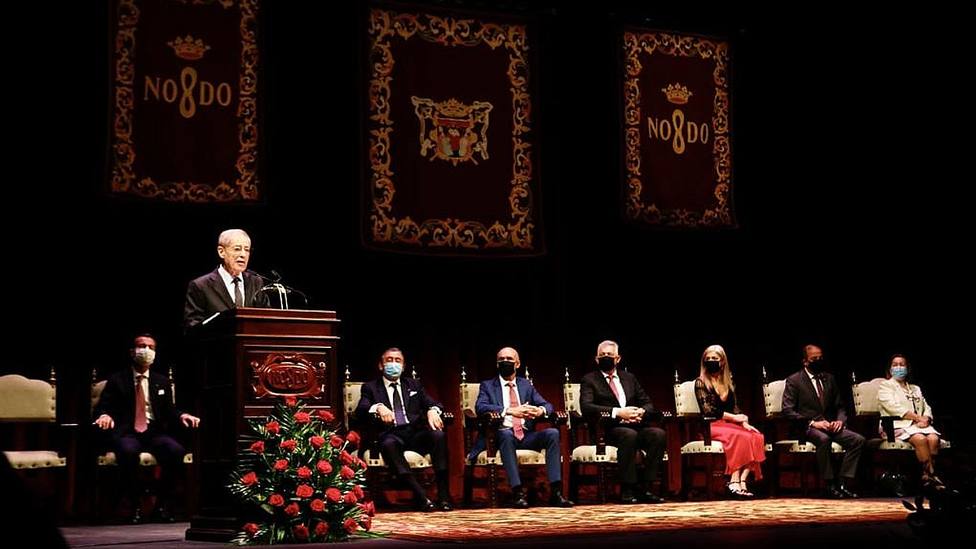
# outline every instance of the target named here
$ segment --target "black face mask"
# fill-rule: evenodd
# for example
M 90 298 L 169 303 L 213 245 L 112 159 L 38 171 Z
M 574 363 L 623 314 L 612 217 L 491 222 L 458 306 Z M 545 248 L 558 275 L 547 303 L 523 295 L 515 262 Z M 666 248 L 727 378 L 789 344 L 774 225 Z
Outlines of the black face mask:
M 615 366 L 615 358 L 608 356 L 598 357 L 598 364 L 600 369 L 604 372 L 609 372 L 613 370 Z
M 497 361 L 497 366 L 499 375 L 504 378 L 508 378 L 514 374 L 516 369 L 515 362 L 511 361 Z
M 713 374 L 718 373 L 721 369 L 721 361 L 708 360 L 704 362 L 706 373 Z
M 816 359 L 818 360 L 813 360 L 808 363 L 807 368 L 811 373 L 816 374 L 822 373 L 826 369 L 827 363 L 825 359 Z

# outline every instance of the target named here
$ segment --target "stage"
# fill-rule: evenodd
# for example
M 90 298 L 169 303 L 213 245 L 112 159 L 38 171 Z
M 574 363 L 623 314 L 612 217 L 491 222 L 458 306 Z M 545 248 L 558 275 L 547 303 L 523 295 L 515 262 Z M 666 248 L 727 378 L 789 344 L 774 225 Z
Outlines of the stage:
M 713 543 L 729 546 L 755 547 L 757 543 L 787 543 L 792 547 L 810 547 L 833 541 L 900 545 L 920 541 L 906 522 L 908 513 L 899 499 L 828 500 L 816 499 L 766 499 L 755 501 L 713 501 L 648 505 L 583 505 L 573 509 L 533 508 L 525 512 L 506 508 L 463 510 L 446 513 L 379 512 L 373 521 L 373 530 L 386 536 L 378 539 L 356 539 L 351 542 L 358 547 L 414 547 L 461 543 L 474 547 L 490 547 L 504 544 L 509 547 L 570 546 L 600 545 L 620 547 L 653 544 L 657 547 L 686 547 L 691 541 L 696 546 Z M 129 525 L 62 527 L 62 532 L 71 547 L 92 547 L 135 548 L 150 544 L 155 549 L 178 547 L 219 547 L 217 543 L 189 542 L 182 540 L 187 523 Z

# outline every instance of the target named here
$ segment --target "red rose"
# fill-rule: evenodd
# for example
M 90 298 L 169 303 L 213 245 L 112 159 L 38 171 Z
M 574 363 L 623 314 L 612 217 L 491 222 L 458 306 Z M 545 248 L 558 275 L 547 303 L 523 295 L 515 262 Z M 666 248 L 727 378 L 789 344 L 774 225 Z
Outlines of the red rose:
M 318 512 L 323 512 L 325 508 L 325 502 L 322 500 L 317 498 L 310 501 L 310 507 L 313 511 Z
M 347 504 L 356 504 L 358 500 L 357 496 L 352 492 L 351 491 L 347 493 L 346 493 L 343 498 L 343 502 Z
M 296 440 L 291 439 L 280 442 L 280 449 L 290 452 L 295 450 L 297 444 Z
M 243 529 L 248 535 L 253 537 L 258 531 L 259 529 L 258 525 L 254 523 L 248 523 L 243 526 Z
M 293 517 L 299 514 L 300 510 L 298 504 L 292 501 L 284 510 L 285 514 Z
M 323 522 L 318 522 L 315 527 L 315 534 L 318 536 L 325 536 L 328 532 L 329 528 L 327 523 Z
M 242 476 L 240 480 L 242 484 L 246 486 L 250 486 L 258 482 L 258 478 L 255 472 L 251 471 L 253 472 L 249 472 Z
M 276 507 L 281 507 L 284 503 L 284 497 L 279 494 L 273 494 L 269 497 L 268 502 L 269 504 Z
M 311 477 L 312 471 L 308 467 L 302 466 L 297 469 L 297 475 L 299 478 L 306 479 Z
M 330 462 L 326 460 L 319 460 L 316 465 L 316 468 L 318 472 L 324 475 L 331 474 L 333 470 L 332 466 Z
M 283 459 L 279 459 L 275 461 L 273 466 L 274 470 L 279 471 L 285 471 L 288 467 L 288 460 Z
M 360 458 L 359 460 L 358 458 L 358 465 L 359 465 L 361 469 L 365 469 L 368 467 L 368 463 Z
M 360 509 L 369 516 L 375 516 L 375 506 L 374 502 L 370 501 L 365 503 L 359 504 Z
M 311 497 L 313 495 L 314 491 L 312 487 L 306 484 L 301 484 L 303 485 L 298 486 L 295 493 L 298 497 L 305 498 Z
M 272 421 L 267 423 L 265 427 L 267 432 L 276 435 L 280 432 L 280 424 L 276 421 Z
M 288 396 L 286 397 L 285 398 L 285 402 L 286 406 L 291 407 L 295 407 L 297 404 L 297 399 L 293 396 Z
M 339 455 L 340 460 L 343 464 L 347 465 L 351 465 L 351 464 L 356 462 L 357 458 L 353 457 L 350 453 L 345 450 L 342 450 Z
M 306 412 L 298 412 L 293 415 L 296 423 L 302 424 L 306 424 L 310 422 L 310 415 Z
M 334 488 L 328 488 L 325 492 L 326 498 L 332 503 L 339 503 L 342 498 L 342 494 L 338 489 Z
M 321 436 L 315 435 L 309 438 L 309 443 L 314 447 L 312 448 L 318 449 L 322 447 L 325 443 L 325 438 Z
M 343 526 L 348 533 L 352 534 L 357 530 L 359 526 L 357 522 L 353 518 L 349 518 L 344 521 Z
M 326 410 L 318 410 L 318 416 L 322 421 L 327 422 L 332 422 L 335 418 L 334 414 Z
M 360 525 L 365 531 L 369 531 L 371 528 L 372 517 L 368 515 L 366 516 L 361 518 L 360 521 Z
M 335 448 L 338 448 L 342 446 L 344 442 L 343 438 L 337 435 L 333 435 L 330 440 L 330 444 Z
M 340 477 L 347 480 L 351 479 L 355 476 L 355 472 L 347 466 L 343 466 L 340 470 Z
M 309 536 L 309 530 L 304 524 L 300 524 L 293 527 L 293 533 L 296 539 L 303 540 L 307 540 Z
M 358 433 L 354 431 L 350 431 L 346 436 L 346 440 L 351 444 L 358 446 L 361 441 L 361 437 Z
M 265 449 L 264 441 L 256 441 L 250 446 L 250 450 L 255 453 L 263 453 Z
M 364 492 L 361 486 L 359 485 L 355 485 L 352 490 L 352 494 L 353 493 L 356 495 L 357 499 L 362 499 L 364 496 Z

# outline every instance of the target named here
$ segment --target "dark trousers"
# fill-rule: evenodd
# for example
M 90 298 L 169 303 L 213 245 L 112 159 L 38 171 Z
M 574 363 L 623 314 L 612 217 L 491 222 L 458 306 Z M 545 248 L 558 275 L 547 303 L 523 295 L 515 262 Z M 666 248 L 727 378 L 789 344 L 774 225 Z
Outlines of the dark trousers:
M 618 425 L 610 430 L 608 434 L 608 440 L 617 447 L 618 474 L 621 484 L 634 484 L 638 482 L 635 459 L 637 450 L 643 450 L 646 454 L 641 482 L 648 484 L 656 478 L 666 448 L 666 436 L 664 430 L 654 427 L 647 427 L 623 425 Z
M 836 433 L 828 432 L 810 427 L 807 431 L 807 439 L 815 445 L 818 467 L 822 477 L 827 482 L 833 481 L 835 477 L 831 461 L 831 442 L 836 442 L 846 450 L 841 467 L 840 476 L 849 479 L 855 477 L 858 461 L 862 451 L 865 440 L 863 436 L 845 428 Z
M 446 471 L 448 467 L 447 440 L 444 430 L 435 431 L 427 429 L 416 429 L 409 425 L 405 425 L 390 430 L 380 436 L 379 441 L 381 454 L 386 464 L 398 475 L 410 474 L 411 470 L 403 453 L 408 450 L 422 454 L 430 454 L 435 471 L 440 472 Z
M 158 496 L 160 503 L 167 503 L 175 485 L 173 476 L 181 465 L 186 451 L 182 444 L 169 435 L 153 428 L 151 424 L 149 429 L 142 433 L 133 432 L 114 436 L 113 443 L 122 482 L 134 504 L 137 505 L 139 496 L 144 488 L 139 481 L 139 453 L 148 452 L 154 456 L 161 469 Z
M 516 449 L 525 449 L 538 451 L 544 449 L 546 452 L 545 456 L 548 480 L 553 483 L 561 480 L 561 456 L 558 430 L 553 427 L 538 431 L 526 431 L 522 440 L 516 439 L 511 429 L 499 429 L 498 434 L 498 450 L 511 487 L 521 486 Z

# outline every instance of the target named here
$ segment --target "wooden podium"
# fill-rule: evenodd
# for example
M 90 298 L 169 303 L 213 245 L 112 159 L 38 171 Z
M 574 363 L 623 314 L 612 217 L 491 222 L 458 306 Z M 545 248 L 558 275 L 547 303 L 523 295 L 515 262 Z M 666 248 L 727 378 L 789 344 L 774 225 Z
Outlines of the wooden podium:
M 339 322 L 334 311 L 241 308 L 225 311 L 206 325 L 196 327 L 188 334 L 189 346 L 197 368 L 194 400 L 200 417 L 199 440 L 194 449 L 194 476 L 201 482 L 188 488 L 193 516 L 185 539 L 228 542 L 243 525 L 242 508 L 226 487 L 235 464 L 241 435 L 253 435 L 245 419 L 251 417 L 266 417 L 277 401 L 286 396 L 300 397 L 311 409 L 338 410 L 336 351 L 339 338 L 336 334 Z

